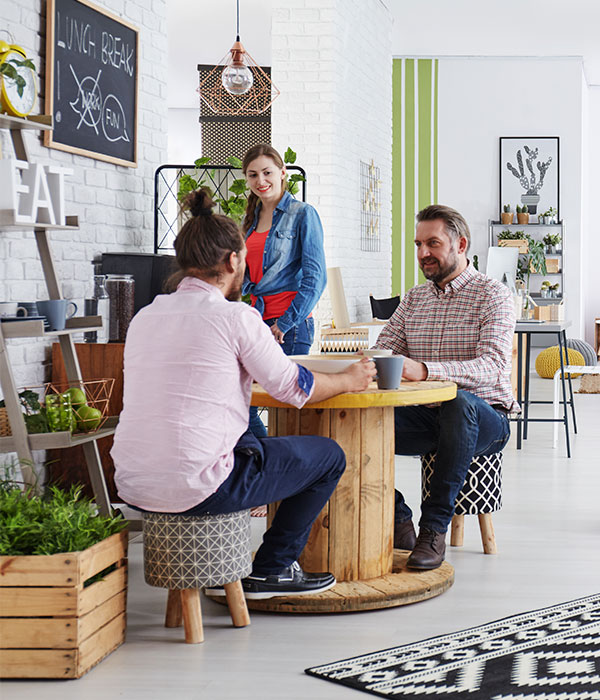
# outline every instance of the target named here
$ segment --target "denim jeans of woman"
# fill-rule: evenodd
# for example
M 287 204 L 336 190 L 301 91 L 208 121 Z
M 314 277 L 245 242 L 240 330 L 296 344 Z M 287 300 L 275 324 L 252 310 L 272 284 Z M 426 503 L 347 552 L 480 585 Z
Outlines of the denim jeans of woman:
M 284 341 L 281 347 L 286 355 L 308 355 L 314 339 L 314 319 L 310 317 L 300 324 L 290 329 L 284 336 Z M 262 438 L 267 436 L 267 432 L 263 423 L 258 413 L 258 407 L 250 407 L 250 411 L 249 428 L 256 437 Z M 265 321 L 267 325 L 272 326 L 278 320 L 273 318 Z
M 508 418 L 504 411 L 494 408 L 482 399 L 467 391 L 459 390 L 456 398 L 435 407 L 421 406 L 395 408 L 395 453 L 401 455 L 422 455 L 432 451 L 436 453 L 435 467 L 430 484 L 430 495 L 422 503 L 419 525 L 441 533 L 445 533 L 454 513 L 454 503 L 465 481 L 473 456 L 488 455 L 501 451 L 510 437 L 510 428 Z M 412 512 L 398 489 L 396 493 L 395 519 L 398 524 L 412 518 Z

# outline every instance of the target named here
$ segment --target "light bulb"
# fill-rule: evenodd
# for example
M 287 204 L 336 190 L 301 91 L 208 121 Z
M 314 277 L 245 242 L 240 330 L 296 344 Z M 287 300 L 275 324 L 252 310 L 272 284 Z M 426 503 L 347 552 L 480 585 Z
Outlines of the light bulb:
M 251 88 L 253 84 L 253 75 L 249 67 L 241 63 L 235 63 L 225 67 L 222 73 L 221 79 L 224 89 L 229 93 L 233 95 L 242 95 L 248 92 Z

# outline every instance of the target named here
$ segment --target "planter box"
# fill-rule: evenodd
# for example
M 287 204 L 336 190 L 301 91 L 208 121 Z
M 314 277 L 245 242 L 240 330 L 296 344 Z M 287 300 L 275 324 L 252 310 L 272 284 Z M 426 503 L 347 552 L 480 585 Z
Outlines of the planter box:
M 128 536 L 126 531 L 114 535 L 83 551 L 43 556 L 0 556 L 0 622 L 2 629 L 0 640 L 0 678 L 79 678 L 124 641 L 126 625 L 127 557 Z M 84 587 L 84 582 L 113 565 L 117 567 L 100 580 Z
M 525 239 L 501 239 L 497 242 L 499 247 L 517 247 L 520 254 L 524 254 L 528 253 L 528 241 Z
M 546 321 L 560 321 L 564 320 L 564 304 L 551 304 L 542 306 L 540 305 L 534 307 L 534 319 Z

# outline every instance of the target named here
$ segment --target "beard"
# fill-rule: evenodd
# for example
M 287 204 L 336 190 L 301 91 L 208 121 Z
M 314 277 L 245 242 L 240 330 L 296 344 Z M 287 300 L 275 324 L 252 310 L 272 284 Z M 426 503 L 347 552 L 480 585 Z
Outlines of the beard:
M 242 298 L 242 288 L 244 273 L 244 269 L 240 269 L 237 273 L 231 284 L 230 290 L 226 296 L 227 301 L 240 301 Z
M 432 257 L 426 258 L 419 261 L 419 265 L 426 279 L 430 280 L 436 283 L 444 280 L 457 269 L 459 262 L 457 255 L 452 251 L 444 262 Z M 424 264 L 428 262 L 435 262 L 436 265 L 427 269 L 424 268 Z

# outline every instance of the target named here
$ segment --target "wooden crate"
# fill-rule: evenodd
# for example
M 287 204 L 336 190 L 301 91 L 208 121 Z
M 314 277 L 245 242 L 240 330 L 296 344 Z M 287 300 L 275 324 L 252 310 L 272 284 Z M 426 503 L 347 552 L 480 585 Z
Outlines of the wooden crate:
M 43 556 L 0 556 L 0 623 L 2 627 L 0 638 L 0 678 L 79 678 L 121 644 L 125 640 L 126 620 L 127 565 L 128 532 L 120 532 L 83 551 Z M 112 566 L 117 567 L 100 580 L 85 586 L 83 582 Z
M 546 321 L 560 321 L 564 320 L 564 305 L 560 304 L 539 305 L 533 308 L 534 314 L 534 319 Z
M 519 254 L 527 254 L 528 250 L 529 242 L 525 239 L 501 239 L 497 242 L 499 247 L 517 247 Z

